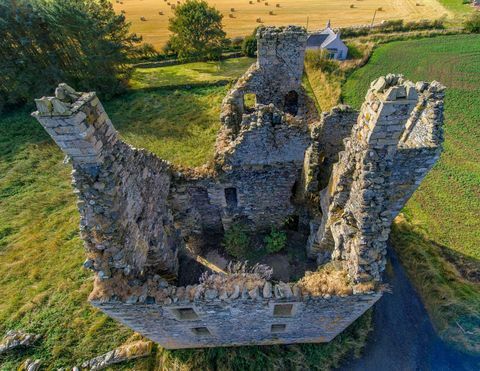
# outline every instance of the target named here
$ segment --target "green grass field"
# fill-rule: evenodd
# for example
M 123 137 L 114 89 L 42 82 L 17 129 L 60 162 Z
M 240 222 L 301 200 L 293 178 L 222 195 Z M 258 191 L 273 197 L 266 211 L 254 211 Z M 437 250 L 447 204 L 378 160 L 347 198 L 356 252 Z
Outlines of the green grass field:
M 438 0 L 440 4 L 457 16 L 462 16 L 472 12 L 472 7 L 468 4 L 464 4 L 462 0 Z
M 408 203 L 393 231 L 392 241 L 417 288 L 421 293 L 431 316 L 444 337 L 471 351 L 480 351 L 480 170 L 480 35 L 460 35 L 390 43 L 379 47 L 366 66 L 354 72 L 344 85 L 343 94 L 346 102 L 358 108 L 362 103 L 370 82 L 379 76 L 390 72 L 403 74 L 413 80 L 438 80 L 448 87 L 445 104 L 445 139 L 444 152 L 440 160 Z
M 78 234 L 79 217 L 70 182 L 71 165 L 63 163 L 64 156 L 38 123 L 29 116 L 30 109 L 23 109 L 0 117 L 0 337 L 9 329 L 21 329 L 44 335 L 36 347 L 23 352 L 11 352 L 0 358 L 0 370 L 13 370 L 27 358 L 43 359 L 45 368 L 71 367 L 138 337 L 133 332 L 98 312 L 88 304 L 87 297 L 92 288 L 92 275 L 81 267 L 84 257 L 82 243 Z M 219 63 L 199 63 L 156 69 L 143 69 L 136 72 L 132 82 L 134 89 L 121 97 L 104 103 L 108 113 L 124 139 L 135 146 L 145 148 L 178 165 L 197 166 L 206 162 L 213 156 L 213 147 L 219 123 L 220 103 L 229 86 L 219 82 L 240 76 L 253 61 L 243 58 Z M 115 367 L 115 369 L 153 370 L 157 369 L 180 370 L 246 370 L 291 369 L 301 367 L 308 369 L 328 369 L 336 365 L 342 357 L 358 354 L 365 341 L 371 325 L 371 312 L 328 345 L 252 347 L 187 351 L 166 351 L 157 347 L 151 357 Z

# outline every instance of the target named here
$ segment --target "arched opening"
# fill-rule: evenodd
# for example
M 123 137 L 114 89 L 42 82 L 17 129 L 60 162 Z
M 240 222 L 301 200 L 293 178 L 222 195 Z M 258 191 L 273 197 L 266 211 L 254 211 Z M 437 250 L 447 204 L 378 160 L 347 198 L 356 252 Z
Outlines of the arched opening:
M 298 97 L 299 97 L 297 92 L 292 90 L 285 96 L 284 110 L 285 112 L 294 116 L 298 113 Z

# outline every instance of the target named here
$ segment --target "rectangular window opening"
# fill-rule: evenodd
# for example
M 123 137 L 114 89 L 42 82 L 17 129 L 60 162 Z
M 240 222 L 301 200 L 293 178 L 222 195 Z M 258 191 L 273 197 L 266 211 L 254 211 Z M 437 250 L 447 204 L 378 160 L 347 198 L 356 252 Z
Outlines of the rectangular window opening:
M 211 334 L 207 327 L 196 327 L 191 329 L 194 334 L 198 336 L 210 336 Z
M 285 332 L 286 328 L 286 325 L 284 324 L 272 324 L 271 327 L 271 333 L 278 333 Z
M 255 107 L 257 99 L 256 100 L 256 95 L 252 93 L 246 93 L 244 96 L 244 111 L 248 113 L 253 111 Z
M 293 304 L 277 304 L 274 306 L 274 310 L 273 313 L 275 317 L 291 317 L 293 314 Z
M 197 314 L 193 309 L 193 308 L 188 307 L 186 308 L 180 308 L 172 309 L 172 312 L 178 320 L 194 320 L 199 318 Z
M 228 207 L 233 208 L 238 206 L 237 189 L 232 187 L 228 187 L 230 188 L 225 188 L 225 198 L 227 206 Z

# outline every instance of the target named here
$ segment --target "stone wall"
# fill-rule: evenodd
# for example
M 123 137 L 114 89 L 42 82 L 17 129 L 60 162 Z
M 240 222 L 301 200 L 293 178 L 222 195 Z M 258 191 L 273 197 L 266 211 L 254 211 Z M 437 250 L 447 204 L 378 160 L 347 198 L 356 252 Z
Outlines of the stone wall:
M 309 154 L 305 159 L 305 165 L 308 170 L 309 174 L 306 181 L 306 190 L 309 192 L 318 192 L 326 187 L 330 178 L 333 167 L 333 165 L 339 161 L 339 153 L 344 150 L 344 140 L 350 136 L 353 127 L 357 119 L 359 112 L 346 105 L 340 105 L 327 112 L 322 113 L 319 121 L 312 126 L 311 130 L 312 134 L 312 143 L 309 149 Z
M 400 75 L 388 75 L 373 82 L 352 133 L 345 145 L 345 151 L 341 152 L 339 161 L 334 167 L 328 188 L 321 193 L 323 217 L 320 227 L 311 240 L 319 248 L 333 247 L 333 258 L 347 261 L 350 276 L 357 282 L 381 279 L 380 273 L 385 269 L 386 242 L 389 236 L 391 222 L 401 209 L 440 155 L 442 139 L 441 126 L 443 122 L 443 86 L 436 82 L 429 84 L 421 82 L 416 84 L 406 80 Z
M 213 275 L 204 282 L 198 285 L 183 287 L 170 287 L 165 282 L 152 285 L 145 291 L 146 296 L 132 300 L 99 300 L 92 298 L 92 304 L 111 317 L 169 349 L 221 346 L 279 344 L 283 343 L 328 342 L 341 332 L 375 303 L 381 296 L 382 292 L 359 293 L 352 295 L 310 295 L 297 285 L 284 283 L 274 284 L 254 272 L 245 274 Z M 152 287 L 159 287 L 155 292 Z
M 295 185 L 300 179 L 305 151 L 310 142 L 307 126 L 305 122 L 284 114 L 272 105 L 266 106 L 258 105 L 256 111 L 243 117 L 240 129 L 234 141 L 224 138 L 217 140 L 215 162 L 216 174 L 203 176 L 185 174 L 176 178 L 173 183 L 172 197 L 176 218 L 185 229 L 195 230 L 195 224 L 207 235 L 223 233 L 235 222 L 240 222 L 254 230 L 270 230 L 271 226 L 281 227 L 289 216 L 295 213 L 296 207 L 293 202 Z M 228 200 L 228 192 L 233 199 Z
M 272 103 L 283 110 L 286 96 L 290 91 L 295 91 L 299 93 L 304 66 L 304 56 L 306 47 L 307 35 L 306 30 L 301 27 L 289 26 L 284 28 L 270 27 L 259 28 L 257 35 L 258 44 L 257 47 L 258 61 L 257 63 L 261 78 L 259 83 L 251 82 L 250 88 L 257 96 L 257 102 L 263 104 L 268 104 Z
M 180 243 L 178 232 L 174 227 L 172 215 L 165 202 L 169 193 L 171 173 L 170 164 L 143 150 L 137 150 L 122 142 L 98 99 L 94 93 L 78 93 L 65 85 L 60 85 L 56 92 L 56 97 L 37 99 L 38 111 L 33 114 L 64 152 L 70 157 L 73 167 L 73 182 L 79 199 L 78 203 L 81 219 L 80 229 L 87 253 L 88 259 L 85 263 L 86 267 L 93 269 L 101 279 L 109 279 L 117 273 L 121 273 L 127 276 L 140 276 L 148 271 L 175 276 L 178 268 L 177 253 Z

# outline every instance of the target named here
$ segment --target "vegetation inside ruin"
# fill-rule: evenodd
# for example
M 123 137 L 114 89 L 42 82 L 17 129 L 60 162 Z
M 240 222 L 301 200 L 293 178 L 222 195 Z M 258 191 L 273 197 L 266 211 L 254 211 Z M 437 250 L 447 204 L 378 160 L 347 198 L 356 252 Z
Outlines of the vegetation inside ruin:
M 248 255 L 251 244 L 251 240 L 248 232 L 244 226 L 238 223 L 232 225 L 229 229 L 225 231 L 224 239 L 222 244 L 228 254 L 238 259 L 243 259 Z
M 287 235 L 285 231 L 278 230 L 272 226 L 270 233 L 264 238 L 265 248 L 268 253 L 274 253 L 278 252 L 282 250 L 286 247 L 287 241 Z
M 358 108 L 362 102 L 371 81 L 377 77 L 393 71 L 404 73 L 407 78 L 415 80 L 438 80 L 447 86 L 445 105 L 445 136 L 444 151 L 439 162 L 429 174 L 404 209 L 402 218 L 397 219 L 391 240 L 417 289 L 421 294 L 429 313 L 441 335 L 465 350 L 480 352 L 480 290 L 479 286 L 480 268 L 480 218 L 480 165 L 478 161 L 480 157 L 478 118 L 480 114 L 480 35 L 458 35 L 391 43 L 380 46 L 373 54 L 368 64 L 351 75 L 344 86 L 344 97 L 346 102 Z
M 352 295 L 353 291 L 352 284 L 345 269 L 343 269 L 342 264 L 335 262 L 330 262 L 318 268 L 316 272 L 308 272 L 298 283 L 302 290 L 302 292 L 306 292 L 312 295 Z

